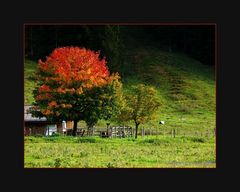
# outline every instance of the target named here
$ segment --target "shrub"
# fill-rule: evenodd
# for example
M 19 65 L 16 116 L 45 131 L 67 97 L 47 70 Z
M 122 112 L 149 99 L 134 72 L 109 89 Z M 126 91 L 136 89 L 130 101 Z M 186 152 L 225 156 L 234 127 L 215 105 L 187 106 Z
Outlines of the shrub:
M 194 142 L 198 142 L 203 143 L 207 141 L 203 138 L 199 137 L 191 137 L 193 138 L 189 138 L 190 140 Z
M 54 163 L 54 167 L 56 167 L 57 168 L 61 166 L 61 159 L 60 158 L 56 158 Z
M 78 139 L 78 143 L 96 143 L 97 142 L 96 138 L 92 137 L 83 137 Z
M 146 144 L 146 143 L 150 144 L 159 145 L 167 143 L 169 143 L 169 141 L 167 140 L 163 140 L 151 138 L 152 139 L 145 139 L 140 141 L 140 143 Z

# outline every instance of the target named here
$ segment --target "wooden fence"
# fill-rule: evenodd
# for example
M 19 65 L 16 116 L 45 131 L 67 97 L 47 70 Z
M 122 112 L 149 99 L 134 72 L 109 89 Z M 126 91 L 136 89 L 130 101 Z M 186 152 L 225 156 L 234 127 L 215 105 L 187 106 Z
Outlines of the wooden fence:
M 216 135 L 216 129 L 207 129 L 204 131 L 194 131 L 182 130 L 174 128 L 170 129 L 166 129 L 146 128 L 139 128 L 138 131 L 138 136 L 146 137 L 148 136 L 159 135 L 175 137 L 182 136 L 189 136 L 208 137 L 212 137 Z M 97 136 L 113 138 L 120 137 L 120 138 L 125 137 L 134 137 L 135 135 L 135 128 L 134 128 L 127 126 L 112 126 L 114 127 L 102 128 L 94 128 L 89 130 L 86 128 L 78 128 L 77 135 L 80 136 Z M 67 135 L 71 135 L 71 130 L 67 133 Z

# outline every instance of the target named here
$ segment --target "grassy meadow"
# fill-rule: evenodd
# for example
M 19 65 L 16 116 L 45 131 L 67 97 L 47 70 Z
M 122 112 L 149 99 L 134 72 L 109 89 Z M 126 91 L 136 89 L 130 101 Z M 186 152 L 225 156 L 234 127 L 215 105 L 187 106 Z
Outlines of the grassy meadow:
M 216 168 L 215 149 L 215 140 L 213 137 L 209 138 L 199 137 L 176 137 L 176 138 L 165 136 L 146 136 L 143 138 L 139 137 L 138 139 L 128 138 L 122 138 L 106 139 L 95 137 L 73 137 L 69 136 L 61 137 L 25 137 L 24 156 L 24 166 L 27 168 L 184 168 Z

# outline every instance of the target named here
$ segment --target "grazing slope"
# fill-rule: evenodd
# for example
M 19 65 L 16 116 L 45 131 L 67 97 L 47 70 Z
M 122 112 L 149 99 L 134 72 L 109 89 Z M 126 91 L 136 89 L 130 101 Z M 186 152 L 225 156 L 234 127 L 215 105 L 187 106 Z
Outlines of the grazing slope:
M 161 101 L 161 106 L 158 112 L 158 118 L 146 124 L 139 126 L 142 127 L 148 128 L 152 127 L 167 130 L 174 128 L 179 132 L 198 131 L 204 132 L 208 130 L 212 131 L 215 127 L 215 113 L 216 108 L 215 95 L 215 82 L 214 67 L 205 65 L 185 55 L 178 53 L 171 53 L 162 51 L 152 46 L 137 46 L 127 49 L 128 51 L 125 55 L 125 63 L 121 66 L 123 86 L 125 92 L 131 92 L 131 86 L 139 83 L 143 83 L 154 86 L 158 91 L 158 96 Z M 25 104 L 31 104 L 33 101 L 32 91 L 34 87 L 34 81 L 33 74 L 37 67 L 37 63 L 26 59 L 25 64 L 24 90 L 25 98 Z M 100 121 L 96 126 L 106 127 L 105 121 Z M 160 120 L 166 121 L 164 125 L 159 124 Z M 79 126 L 84 125 L 80 123 Z
M 35 101 L 34 100 L 32 92 L 34 90 L 35 84 L 34 74 L 36 71 L 37 67 L 37 63 L 29 60 L 25 60 L 24 67 L 24 103 L 27 104 L 31 104 Z

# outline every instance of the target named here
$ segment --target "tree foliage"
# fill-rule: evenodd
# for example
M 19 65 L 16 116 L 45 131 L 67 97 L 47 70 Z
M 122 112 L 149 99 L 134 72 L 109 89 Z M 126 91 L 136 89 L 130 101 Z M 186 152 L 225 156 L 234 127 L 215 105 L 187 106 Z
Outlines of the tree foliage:
M 134 121 L 136 128 L 136 132 L 135 136 L 137 139 L 137 135 L 138 127 L 139 125 L 147 122 L 150 120 L 154 119 L 156 113 L 158 108 L 160 107 L 160 103 L 156 95 L 157 91 L 152 87 L 141 84 L 140 84 L 136 86 L 135 86 L 130 94 L 126 95 L 126 105 L 121 112 L 119 116 L 118 116 L 120 120 L 125 121 L 130 121 L 130 120 Z
M 84 111 L 84 119 L 87 124 L 88 127 L 90 128 L 94 126 L 97 123 L 98 119 L 103 119 L 107 120 L 111 118 L 112 119 L 114 119 L 120 112 L 121 108 L 123 104 L 122 83 L 120 81 L 120 77 L 117 73 L 112 76 L 112 80 L 110 80 L 110 83 L 106 86 L 101 87 L 97 87 L 88 91 L 84 96 L 85 97 L 87 106 Z
M 92 124 L 96 123 L 99 118 L 110 118 L 114 113 L 117 103 L 116 94 L 122 90 L 116 90 L 121 88 L 121 84 L 119 80 L 120 78 L 118 74 L 114 74 L 110 75 L 108 68 L 107 69 L 105 58 L 101 59 L 99 57 L 99 52 L 95 52 L 84 48 L 74 47 L 62 47 L 54 50 L 46 60 L 46 61 L 39 60 L 38 70 L 37 75 L 38 85 L 34 92 L 35 103 L 32 111 L 33 115 L 41 117 L 44 116 L 53 121 L 69 120 L 74 121 L 74 135 L 76 134 L 77 124 L 78 120 L 85 120 L 87 124 L 92 126 Z M 120 86 L 113 86 L 117 84 Z
M 123 56 L 124 48 L 123 39 L 122 41 L 120 26 L 117 25 L 115 26 L 106 25 L 105 28 L 104 33 L 102 36 L 102 42 L 103 50 L 106 54 L 108 57 L 110 65 L 112 71 L 119 71 L 121 68 L 123 64 Z

